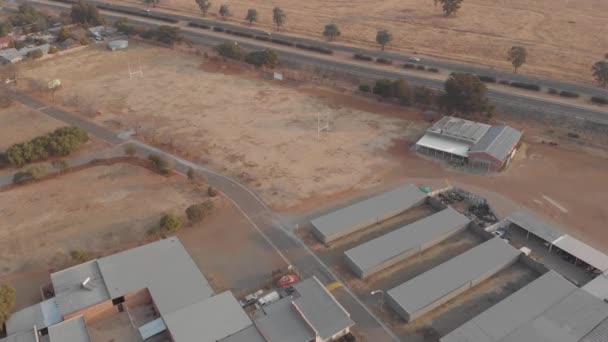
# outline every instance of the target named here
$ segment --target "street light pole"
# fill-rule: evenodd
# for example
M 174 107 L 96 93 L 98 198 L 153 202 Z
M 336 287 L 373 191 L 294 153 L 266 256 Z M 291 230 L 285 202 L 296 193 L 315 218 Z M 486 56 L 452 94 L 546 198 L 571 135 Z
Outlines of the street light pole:
M 381 294 L 380 301 L 380 310 L 383 311 L 384 297 L 384 291 L 382 290 L 374 290 L 376 291 L 371 291 L 370 294 L 373 295 L 377 294 Z

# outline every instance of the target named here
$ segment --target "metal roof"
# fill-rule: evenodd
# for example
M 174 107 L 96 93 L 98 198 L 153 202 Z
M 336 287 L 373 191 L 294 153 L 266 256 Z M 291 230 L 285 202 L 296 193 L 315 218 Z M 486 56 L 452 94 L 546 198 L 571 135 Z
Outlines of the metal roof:
M 90 342 L 90 337 L 83 316 L 78 316 L 49 327 L 48 332 L 50 342 Z
M 464 142 L 448 137 L 431 134 L 425 134 L 416 144 L 416 145 L 439 151 L 445 152 L 454 155 L 460 156 L 467 159 L 470 146 L 470 143 Z
M 322 340 L 326 340 L 340 332 L 355 325 L 348 312 L 340 304 L 334 297 L 320 282 L 317 278 L 313 276 L 298 283 L 293 286 L 300 297 L 293 300 L 295 307 L 310 326 Z
M 39 329 L 45 328 L 62 321 L 63 320 L 62 316 L 59 312 L 58 306 L 56 302 L 56 298 L 52 298 L 42 302 L 25 308 L 19 311 L 12 313 L 10 318 L 6 323 L 6 331 L 8 335 L 23 331 L 30 329 L 35 325 Z
M 564 235 L 561 231 L 535 215 L 527 211 L 517 211 L 508 216 L 506 219 L 507 220 L 548 242 L 553 243 Z
M 36 330 L 34 330 L 32 326 L 29 330 L 20 332 L 15 334 L 9 335 L 6 338 L 0 339 L 0 342 L 38 342 L 37 334 L 38 334 Z
M 404 254 L 410 255 L 414 252 L 418 252 L 422 250 L 422 246 L 429 244 L 425 248 L 432 246 L 428 243 L 436 239 L 436 243 L 442 241 L 441 237 L 449 237 L 450 233 L 460 230 L 467 225 L 470 221 L 467 217 L 461 214 L 449 206 L 447 209 L 410 224 L 353 248 L 345 252 L 345 256 L 364 274 L 379 270 L 380 265 L 383 269 L 392 265 L 387 262 Z M 395 262 L 401 261 L 398 258 Z
M 167 330 L 164 320 L 160 317 L 143 325 L 138 328 L 141 337 L 144 341 L 151 337 L 161 333 Z
M 476 143 L 484 136 L 491 126 L 489 125 L 449 116 L 445 116 L 439 120 L 431 127 L 427 131 L 435 134 L 439 134 L 443 136 L 447 136 L 466 141 L 472 144 Z
M 505 161 L 508 155 L 518 143 L 520 140 L 523 133 L 509 126 L 501 125 L 491 127 L 483 137 L 475 144 L 471 147 L 469 152 L 484 152 L 501 161 Z
M 413 314 L 436 302 L 457 289 L 474 280 L 493 271 L 498 271 L 502 266 L 518 257 L 520 252 L 501 239 L 497 237 L 491 239 L 404 283 L 388 291 L 387 295 L 407 313 Z
M 527 322 L 500 341 L 503 342 L 520 342 L 524 341 L 545 342 L 578 342 L 599 325 L 608 317 L 608 303 L 603 301 L 581 289 L 577 289 L 559 302 L 555 304 L 534 319 Z
M 251 321 L 247 315 L 240 306 L 230 291 L 227 291 L 202 301 L 192 304 L 174 312 L 162 316 L 170 332 L 173 341 L 178 342 L 215 342 L 244 329 L 252 325 Z
M 300 315 L 294 306 L 291 297 L 286 297 L 278 301 L 269 305 L 263 309 L 265 315 L 254 319 L 255 325 L 267 342 L 280 342 L 284 341 L 295 342 L 305 342 L 314 341 L 316 336 L 315 332 Z
M 535 318 L 556 303 L 562 300 L 577 289 L 576 286 L 554 271 L 550 271 L 472 319 L 439 340 L 443 342 L 497 342 L 523 324 Z
M 97 260 L 93 260 L 51 274 L 51 281 L 54 289 L 56 301 L 60 312 L 64 316 L 105 301 L 111 299 L 105 284 L 104 279 L 100 271 Z M 83 288 L 82 283 L 89 277 L 89 288 Z
M 603 300 L 608 298 L 608 274 L 601 274 L 582 287 L 582 289 L 595 296 Z
M 267 342 L 262 336 L 256 327 L 252 325 L 223 339 L 219 340 L 219 342 Z
M 106 257 L 97 260 L 111 298 L 117 298 L 132 292 L 146 288 L 148 289 L 161 315 L 167 314 L 194 303 L 202 301 L 213 295 L 213 290 L 183 246 L 177 238 L 172 237 Z
M 605 319 L 597 326 L 583 338 L 580 342 L 604 342 L 608 341 L 608 318 L 606 319 Z
M 425 200 L 426 194 L 421 191 L 414 184 L 409 184 L 390 191 L 330 213 L 312 220 L 311 223 L 316 231 L 316 235 L 324 242 L 329 242 L 345 235 L 349 234 L 385 219 L 389 218 L 420 204 Z
M 592 247 L 573 237 L 568 235 L 554 242 L 554 245 L 592 266 L 603 272 L 608 271 L 608 256 Z

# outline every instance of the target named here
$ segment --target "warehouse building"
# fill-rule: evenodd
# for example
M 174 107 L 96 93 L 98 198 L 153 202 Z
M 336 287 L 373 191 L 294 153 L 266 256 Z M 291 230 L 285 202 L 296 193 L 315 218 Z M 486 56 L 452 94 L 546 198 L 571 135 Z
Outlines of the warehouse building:
M 595 342 L 608 341 L 608 303 L 583 291 L 554 271 L 550 271 L 511 295 L 440 339 L 441 342 L 519 342 L 523 341 L 546 342 Z
M 462 165 L 466 164 L 474 168 L 489 171 L 499 171 L 508 166 L 515 154 L 522 138 L 522 133 L 507 125 L 492 126 L 449 116 L 445 116 L 428 129 L 425 134 L 416 144 L 416 150 L 420 153 Z
M 361 278 L 367 277 L 421 252 L 443 241 L 453 235 L 467 228 L 470 222 L 468 218 L 450 207 L 447 209 L 415 222 L 353 248 L 345 252 L 346 261 L 354 273 Z
M 478 284 L 517 261 L 521 252 L 517 250 L 501 239 L 497 237 L 485 242 L 462 254 L 392 289 L 387 292 L 387 303 L 405 322 L 410 322 L 443 304 L 460 294 Z
M 388 219 L 425 202 L 427 195 L 414 185 L 409 184 L 360 202 L 311 220 L 313 234 L 323 243 L 328 243 L 382 221 Z

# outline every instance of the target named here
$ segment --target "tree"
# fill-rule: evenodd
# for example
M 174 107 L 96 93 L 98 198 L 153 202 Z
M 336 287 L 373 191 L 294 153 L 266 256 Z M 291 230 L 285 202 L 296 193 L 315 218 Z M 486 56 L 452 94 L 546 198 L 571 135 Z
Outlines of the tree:
M 85 0 L 79 0 L 78 2 L 72 5 L 71 13 L 71 17 L 73 22 L 83 24 L 87 26 L 97 26 L 103 24 L 103 19 L 100 15 L 96 5 Z
M 206 0 L 195 0 L 200 9 L 203 13 L 203 16 L 206 16 L 208 12 L 211 7 L 212 3 L 210 1 Z
M 210 186 L 207 189 L 207 193 L 209 197 L 213 197 L 217 196 L 218 193 L 216 189 Z
M 149 154 L 148 158 L 152 163 L 156 171 L 161 174 L 166 175 L 170 174 L 172 167 L 171 163 L 166 159 L 156 154 Z
M 253 9 L 248 9 L 247 14 L 245 20 L 247 20 L 248 21 L 251 26 L 253 22 L 257 22 L 258 20 L 258 14 L 257 10 L 252 8 Z
M 464 0 L 438 0 L 440 1 L 442 5 L 443 11 L 446 17 L 456 13 L 460 8 L 463 1 Z
M 341 33 L 336 24 L 329 24 L 327 25 L 326 25 L 323 32 L 323 36 L 327 38 L 330 41 L 332 41 L 337 37 L 341 35 Z
M 282 9 L 276 6 L 273 10 L 273 21 L 277 27 L 277 31 L 281 30 L 280 29 L 284 24 L 286 19 L 286 15 Z
M 384 98 L 390 98 L 394 96 L 394 83 L 392 80 L 386 79 L 381 79 L 377 80 L 373 88 L 373 93 L 377 95 L 379 95 Z
M 155 37 L 157 41 L 167 44 L 171 45 L 182 40 L 179 27 L 170 26 L 166 25 L 163 25 L 153 32 L 153 36 Z
M 205 202 L 189 206 L 186 210 L 186 214 L 189 221 L 193 222 L 193 223 L 201 221 L 204 217 L 208 215 L 213 208 L 213 202 L 210 200 L 205 201 Z
M 223 43 L 214 47 L 214 49 L 219 55 L 223 57 L 237 60 L 241 60 L 243 56 L 239 45 L 234 43 Z
M 596 80 L 602 87 L 606 88 L 608 84 L 608 61 L 599 61 L 594 64 L 592 68 L 593 74 L 593 76 Z
M 523 65 L 526 61 L 527 54 L 527 50 L 524 47 L 520 46 L 513 46 L 508 52 L 508 61 L 512 61 L 511 62 L 514 68 L 514 73 L 517 73 L 517 69 Z
M 485 84 L 475 75 L 467 73 L 452 73 L 445 83 L 444 87 L 445 93 L 442 98 L 442 104 L 449 112 L 472 113 L 479 113 L 483 112 L 488 113 L 493 109 L 487 98 L 487 89 Z
M 226 18 L 231 15 L 231 13 L 228 5 L 226 4 L 222 4 L 218 12 L 221 17 L 225 19 Z
M 124 153 L 129 156 L 134 156 L 136 153 L 137 152 L 135 146 L 132 144 L 128 144 L 124 146 Z
M 180 218 L 173 214 L 168 213 L 170 214 L 164 214 L 161 218 L 159 224 L 161 230 L 169 232 L 173 232 L 178 230 L 181 226 L 181 222 Z
M 192 168 L 188 168 L 187 172 L 187 176 L 190 181 L 194 181 L 196 177 L 195 171 Z
M 0 288 L 0 330 L 2 330 L 5 322 L 10 318 L 10 315 L 15 303 L 16 295 L 15 289 L 10 286 L 6 285 L 2 285 Z
M 10 17 L 11 24 L 14 26 L 23 26 L 32 24 L 37 21 L 40 17 L 40 13 L 31 5 L 27 3 L 23 3 L 25 4 L 19 5 L 18 13 Z
M 271 50 L 267 49 L 260 51 L 255 51 L 250 53 L 245 56 L 245 61 L 250 64 L 254 65 L 258 67 L 262 66 L 266 66 L 273 69 L 276 65 L 278 60 L 277 54 Z
M 391 33 L 387 30 L 380 30 L 377 32 L 376 39 L 377 43 L 381 45 L 381 50 L 384 51 L 385 45 L 391 42 L 393 38 Z
M 409 105 L 413 104 L 414 100 L 414 94 L 411 88 L 408 83 L 405 79 L 400 79 L 395 81 L 393 85 L 393 96 L 397 98 L 403 105 Z

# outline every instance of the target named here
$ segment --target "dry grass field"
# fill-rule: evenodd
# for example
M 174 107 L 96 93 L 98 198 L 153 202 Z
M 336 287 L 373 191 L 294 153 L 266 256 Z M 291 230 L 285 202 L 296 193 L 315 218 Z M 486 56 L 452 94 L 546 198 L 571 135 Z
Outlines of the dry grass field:
M 353 0 L 337 0 L 333 1 L 313 0 L 303 2 L 298 0 L 229 0 L 221 2 L 213 2 L 212 13 L 216 18 L 220 3 L 227 3 L 234 14 L 229 22 L 242 22 L 248 8 L 256 8 L 260 14 L 258 26 L 270 28 L 272 24 L 272 9 L 275 5 L 283 8 L 287 15 L 285 31 L 317 38 L 321 38 L 322 29 L 325 24 L 336 23 L 342 31 L 342 41 L 375 48 L 375 34 L 378 29 L 388 29 L 394 34 L 394 40 L 389 49 L 411 52 L 501 67 L 511 67 L 506 60 L 506 52 L 512 45 L 523 45 L 529 49 L 528 62 L 520 71 L 564 79 L 591 82 L 590 66 L 608 52 L 608 0 L 465 0 L 460 11 L 455 17 L 444 18 L 439 7 L 435 7 L 432 0 L 389 0 L 375 1 Z M 196 13 L 201 13 L 194 0 L 161 0 L 161 6 Z M 128 1 L 132 3 L 142 3 L 134 0 Z
M 38 112 L 18 103 L 14 103 L 11 107 L 0 110 L 0 151 L 4 151 L 13 144 L 24 142 L 35 137 L 48 133 L 59 127 L 66 126 L 61 122 L 53 119 L 42 113 Z

